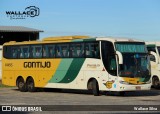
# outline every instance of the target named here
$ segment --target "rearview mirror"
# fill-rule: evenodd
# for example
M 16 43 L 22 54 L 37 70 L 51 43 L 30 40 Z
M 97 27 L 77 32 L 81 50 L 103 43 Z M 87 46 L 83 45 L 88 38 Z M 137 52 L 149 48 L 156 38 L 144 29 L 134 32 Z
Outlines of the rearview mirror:
M 156 53 L 152 51 L 149 51 L 150 56 L 150 60 L 156 63 L 157 65 L 158 63 L 158 58 Z
M 119 59 L 118 63 L 121 64 L 123 64 L 123 57 L 121 53 L 122 52 L 116 51 L 116 55 L 117 54 Z

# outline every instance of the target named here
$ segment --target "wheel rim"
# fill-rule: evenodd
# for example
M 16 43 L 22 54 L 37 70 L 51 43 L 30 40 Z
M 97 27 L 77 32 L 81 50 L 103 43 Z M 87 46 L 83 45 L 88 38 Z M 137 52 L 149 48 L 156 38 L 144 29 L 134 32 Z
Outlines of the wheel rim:
M 20 81 L 18 85 L 19 88 L 23 88 L 24 87 L 24 83 Z
M 34 84 L 31 80 L 28 84 L 28 89 L 32 90 L 34 86 Z
M 156 78 L 154 81 L 154 85 L 157 86 L 159 85 L 159 82 Z

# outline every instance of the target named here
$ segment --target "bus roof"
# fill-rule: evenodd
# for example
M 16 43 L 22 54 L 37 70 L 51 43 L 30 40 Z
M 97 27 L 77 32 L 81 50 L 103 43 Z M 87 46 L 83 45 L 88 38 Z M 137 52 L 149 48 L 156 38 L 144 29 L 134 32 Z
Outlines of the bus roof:
M 148 45 L 152 46 L 150 45 L 159 46 L 160 46 L 160 41 L 158 42 L 159 41 L 155 42 L 146 42 L 146 45 L 150 46 Z
M 58 41 L 69 40 L 80 39 L 91 38 L 88 36 L 59 36 L 57 37 L 51 37 L 45 38 L 41 41 Z
M 117 42 L 145 42 L 141 40 L 131 39 L 132 38 L 127 38 L 113 37 L 86 37 L 82 39 L 82 38 L 77 39 L 79 38 L 75 39 L 77 38 L 71 40 L 74 41 L 83 41 L 81 40 L 86 41 L 104 41 L 102 40 L 106 41 Z
M 145 42 L 143 41 L 133 39 L 125 38 L 120 38 L 116 37 L 118 38 L 110 37 L 97 37 L 81 36 L 60 36 L 58 37 L 51 37 L 45 38 L 41 41 L 25 41 L 21 42 L 11 41 L 4 44 L 5 45 L 13 45 L 17 44 L 15 45 L 28 44 L 33 44 L 37 43 L 35 44 L 48 43 L 54 43 L 69 42 L 73 42 L 88 41 L 102 41 L 100 40 L 105 41 L 109 41 L 114 43 L 115 42 Z
M 97 37 L 97 40 L 105 40 L 113 42 L 145 42 L 141 40 L 139 40 L 129 38 L 115 37 Z

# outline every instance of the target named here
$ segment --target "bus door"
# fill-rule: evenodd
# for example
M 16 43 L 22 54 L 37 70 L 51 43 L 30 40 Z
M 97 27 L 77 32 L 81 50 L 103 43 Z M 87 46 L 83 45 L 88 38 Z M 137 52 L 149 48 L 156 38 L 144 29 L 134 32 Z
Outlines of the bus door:
M 106 83 L 106 88 L 107 86 L 110 90 L 112 88 L 113 89 L 114 88 L 115 89 L 117 85 L 116 86 L 117 77 L 118 79 L 117 74 L 117 67 L 115 54 L 111 55 L 109 55 L 106 69 L 107 69 L 109 79 L 108 77 L 108 83 Z
M 107 41 L 102 41 L 101 45 L 102 55 L 102 60 L 107 73 L 108 77 L 107 76 L 108 79 L 106 83 L 106 85 L 107 89 L 116 88 L 117 84 L 116 86 L 115 82 L 117 79 L 117 69 L 116 56 L 114 52 L 114 48 L 112 43 Z

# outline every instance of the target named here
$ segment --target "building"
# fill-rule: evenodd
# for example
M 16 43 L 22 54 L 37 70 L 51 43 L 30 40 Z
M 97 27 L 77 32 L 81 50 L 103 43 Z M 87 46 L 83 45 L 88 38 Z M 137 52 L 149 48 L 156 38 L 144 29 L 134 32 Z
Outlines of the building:
M 27 41 L 38 40 L 39 38 L 39 33 L 44 31 L 36 29 L 20 26 L 0 26 L 0 81 L 2 77 L 1 69 L 1 65 L 2 51 L 2 46 L 5 42 L 14 41 L 19 42 L 23 41 Z
M 25 41 L 38 40 L 39 38 L 39 33 L 44 31 L 36 29 L 20 26 L 0 26 L 0 45 L 4 45 L 2 44 L 9 41 L 16 41 L 18 42 Z

